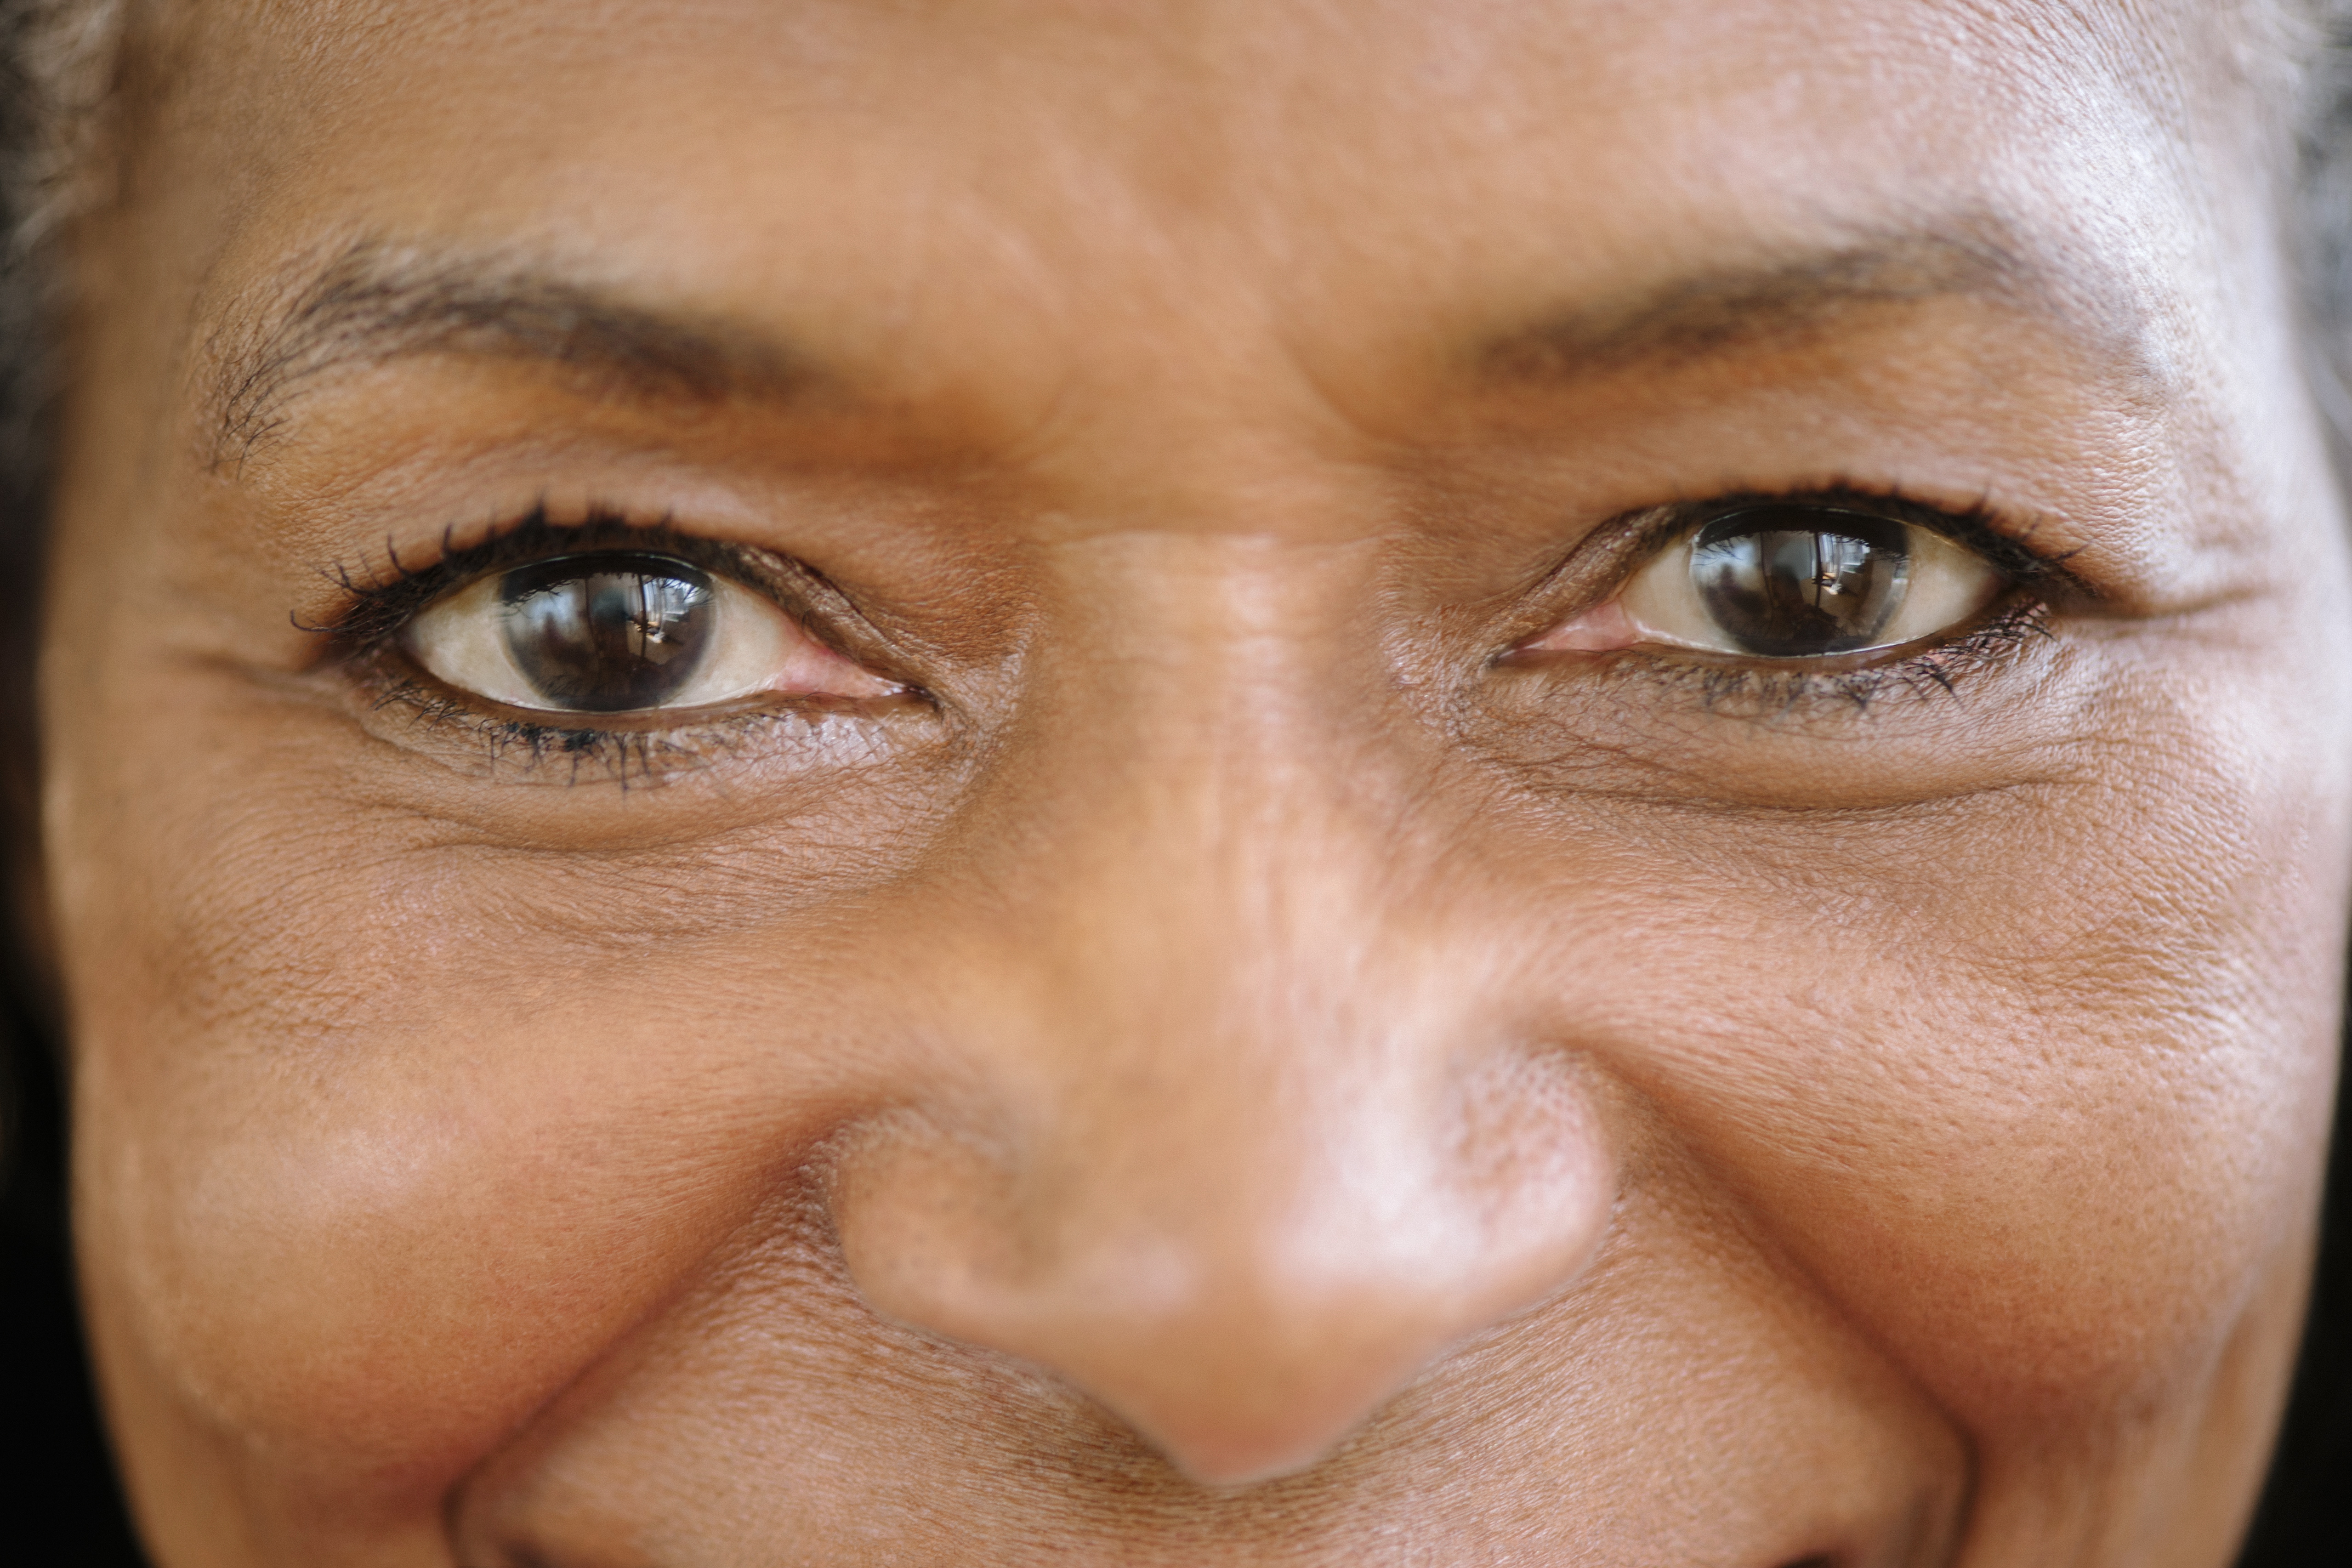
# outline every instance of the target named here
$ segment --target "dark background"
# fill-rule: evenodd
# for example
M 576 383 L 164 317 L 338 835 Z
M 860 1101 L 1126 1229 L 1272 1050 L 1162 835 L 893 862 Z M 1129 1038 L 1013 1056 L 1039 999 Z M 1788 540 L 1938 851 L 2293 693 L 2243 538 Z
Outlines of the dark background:
M 0 1014 L 7 1041 L 7 1072 L 0 1086 L 8 1166 L 0 1218 L 0 1329 L 5 1334 L 5 1426 L 8 1449 L 0 1465 L 0 1559 L 48 1568 L 142 1568 L 92 1405 L 75 1312 L 64 1223 L 59 1086 L 50 1053 L 20 1005 Z M 2341 1104 L 2328 1191 L 2330 1222 L 2323 1248 L 2312 1322 L 2277 1463 L 2242 1568 L 2327 1568 L 2352 1561 L 2352 1168 Z

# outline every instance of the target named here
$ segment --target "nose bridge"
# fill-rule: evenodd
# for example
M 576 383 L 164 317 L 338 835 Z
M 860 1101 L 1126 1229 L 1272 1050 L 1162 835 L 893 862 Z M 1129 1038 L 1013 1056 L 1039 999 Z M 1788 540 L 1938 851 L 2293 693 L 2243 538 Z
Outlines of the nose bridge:
M 1073 573 L 1071 628 L 1040 650 L 1021 776 L 1036 784 L 1009 808 L 1034 818 L 1016 840 L 1044 849 L 1017 880 L 1042 919 L 1072 926 L 1042 950 L 1059 966 L 1085 965 L 1112 1006 L 1133 1006 L 1159 989 L 1152 1007 L 1213 1005 L 1246 981 L 1252 1016 L 1270 997 L 1256 984 L 1279 972 L 1294 984 L 1321 983 L 1325 968 L 1352 963 L 1376 924 L 1370 880 L 1396 872 L 1375 819 L 1400 757 L 1360 609 L 1372 584 L 1363 545 L 1295 546 L 1249 539 L 1148 535 L 1072 548 L 1087 567 Z
M 1432 1038 L 1449 1033 L 1414 985 L 1414 952 L 1399 950 L 1386 916 L 1388 868 L 1359 805 L 1286 755 L 1265 755 L 1253 737 L 1225 732 L 1216 745 L 1179 760 L 1138 747 L 1123 779 L 1073 816 L 1059 852 L 1040 866 L 1038 927 L 996 962 L 1030 978 L 1029 993 L 1002 1018 L 1001 1054 L 1034 1077 L 1033 1147 L 1062 1169 L 1036 1196 L 1062 1228 L 1180 1230 L 1201 1257 L 1254 1247 L 1265 1256 L 1223 1260 L 1242 1274 L 1294 1260 L 1335 1177 L 1376 1143 L 1391 1173 L 1427 1136 L 1402 1124 L 1430 1111 L 1429 1081 L 1444 1073 Z M 1369 1172 L 1349 1182 L 1360 1198 L 1374 1195 Z
M 1346 659 L 1351 563 L 1291 560 L 1247 542 L 1191 541 L 1134 551 L 1124 558 L 1120 618 L 1041 654 L 1040 719 L 980 824 L 971 875 L 990 883 L 992 917 L 944 958 L 938 1029 L 963 1087 L 916 1135 L 894 1137 L 860 1160 L 837 1216 L 852 1268 L 884 1311 L 1047 1364 L 1087 1390 L 1200 1476 L 1233 1479 L 1291 1468 L 1322 1451 L 1445 1343 L 1542 1293 L 1580 1263 L 1607 1207 L 1593 1126 L 1572 1109 L 1535 1135 L 1566 1144 L 1529 1153 L 1525 1104 L 1498 1116 L 1493 1087 L 1523 1067 L 1491 1019 L 1475 934 L 1452 929 L 1401 806 L 1410 750 L 1382 716 L 1372 648 Z
M 1301 551 L 1255 541 L 1160 535 L 1082 550 L 1081 597 L 1118 613 L 1072 616 L 1077 630 L 1042 654 L 1032 753 L 1019 773 L 1044 784 L 1005 806 L 1029 822 L 1003 840 L 1021 849 L 991 869 L 1012 900 L 978 963 L 1013 983 L 987 1023 L 969 1017 L 963 1044 L 1002 1063 L 1032 1161 L 1032 1218 L 1054 1230 L 1185 1232 L 1188 1251 L 1255 1247 L 1286 1258 L 1297 1247 L 1270 1235 L 1323 1184 L 1312 1166 L 1347 1161 L 1361 1140 L 1349 1123 L 1397 1116 L 1422 1099 L 1401 1083 L 1430 1071 L 1392 1024 L 1412 955 L 1389 950 L 1384 881 L 1409 875 L 1381 823 L 1382 725 L 1343 626 L 1363 567 L 1344 550 Z M 1411 1141 L 1380 1141 L 1396 1157 Z
M 1416 872 L 1397 808 L 1406 759 L 1384 708 L 1377 649 L 1360 645 L 1369 572 L 1360 549 L 1161 536 L 1122 542 L 1088 584 L 1090 602 L 1119 607 L 1050 654 L 1051 711 L 1036 728 L 1052 750 L 1033 773 L 1055 784 L 1026 805 L 1050 818 L 1023 838 L 1045 849 L 1023 869 L 1022 951 L 1001 961 L 1037 987 L 1018 1012 L 1016 1055 L 1056 1072 L 1073 1129 L 1098 1118 L 1117 1121 L 1129 1143 L 1208 1136 L 1238 1157 L 1253 1124 L 1288 1130 L 1261 1158 L 1306 1159 L 1298 1131 L 1329 1125 L 1340 1100 L 1370 1111 L 1377 1088 L 1429 1069 L 1397 1010 L 1415 990 L 1416 951 L 1399 945 L 1391 912 Z M 1138 1119 L 1125 1101 L 1148 1096 L 1152 1114 Z

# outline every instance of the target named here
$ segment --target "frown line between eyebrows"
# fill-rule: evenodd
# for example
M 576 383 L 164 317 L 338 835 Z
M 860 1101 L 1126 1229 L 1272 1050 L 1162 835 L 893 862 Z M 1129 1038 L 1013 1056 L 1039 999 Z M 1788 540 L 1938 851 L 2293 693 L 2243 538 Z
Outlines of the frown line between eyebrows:
M 509 360 L 560 368 L 591 382 L 604 394 L 650 401 L 709 403 L 735 397 L 782 403 L 802 397 L 827 379 L 813 361 L 742 321 L 633 301 L 605 284 L 513 258 L 362 241 L 229 315 L 208 346 L 213 367 L 206 402 L 213 466 L 243 464 L 280 428 L 288 404 L 306 382 L 332 372 L 429 353 Z

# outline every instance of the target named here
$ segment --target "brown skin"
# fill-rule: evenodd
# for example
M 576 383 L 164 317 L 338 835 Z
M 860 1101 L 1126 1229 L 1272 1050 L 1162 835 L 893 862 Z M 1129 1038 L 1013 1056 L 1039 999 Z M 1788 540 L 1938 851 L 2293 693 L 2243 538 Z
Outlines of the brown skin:
M 2347 883 L 2352 639 L 2344 526 L 2296 374 L 2255 121 L 2216 15 L 1835 0 L 917 5 L 411 0 L 384 26 L 304 5 L 203 5 L 142 57 L 173 83 L 134 121 L 121 202 L 91 226 L 44 666 L 50 900 L 76 1052 L 80 1247 L 106 1393 L 139 1513 L 161 1563 L 594 1567 L 877 1563 L 2218 1565 L 2257 1486 L 2298 1324 L 2332 1065 Z M 817 637 L 911 693 L 776 701 L 535 755 L 461 696 L 382 703 L 400 660 L 316 636 L 363 582 L 470 543 L 544 500 L 558 527 L 595 510 L 804 563 L 839 590 L 791 599 Z M 1986 518 L 2065 567 L 2018 590 L 2041 630 L 1827 673 L 1662 650 L 1508 655 L 1615 593 L 1646 548 L 1624 519 L 1669 502 L 1845 487 Z M 338 258 L 350 278 L 438 280 L 303 333 L 288 312 Z M 499 286 L 499 330 L 392 308 Z

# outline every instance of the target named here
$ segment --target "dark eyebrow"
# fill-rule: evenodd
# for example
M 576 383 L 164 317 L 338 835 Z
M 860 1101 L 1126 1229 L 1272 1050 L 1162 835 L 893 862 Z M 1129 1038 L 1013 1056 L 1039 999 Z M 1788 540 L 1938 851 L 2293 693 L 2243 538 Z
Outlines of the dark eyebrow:
M 276 306 L 248 310 L 241 331 L 216 333 L 211 353 L 216 461 L 242 458 L 273 433 L 299 384 L 326 373 L 415 354 L 446 353 L 561 366 L 614 395 L 706 403 L 730 398 L 786 400 L 804 395 L 821 377 L 813 363 L 739 321 L 635 303 L 605 287 L 564 278 L 553 269 L 499 258 L 437 255 L 416 248 L 362 242 L 348 248 L 291 287 L 275 290 Z
M 2051 317 L 2063 327 L 2113 326 L 2114 310 L 2094 309 L 2072 282 L 2026 259 L 1989 223 L 1871 238 L 1702 271 L 1525 321 L 1482 342 L 1477 354 L 1481 369 L 1500 379 L 1560 380 L 1615 372 L 1635 365 L 1697 359 L 1735 349 L 1802 341 L 1874 310 L 1958 296 L 1991 297 Z
M 562 367 L 610 395 L 656 401 L 794 400 L 831 379 L 813 360 L 739 321 L 635 302 L 609 286 L 566 277 L 558 267 L 514 258 L 362 241 L 232 315 L 210 346 L 215 462 L 241 460 L 273 434 L 302 382 L 332 371 L 437 352 Z M 2129 314 L 2065 271 L 2027 260 L 1998 221 L 1973 219 L 1718 266 L 1528 318 L 1475 343 L 1475 364 L 1497 381 L 1567 381 L 1815 336 L 1860 313 L 1954 296 L 1993 297 L 2042 316 L 2071 335 L 2099 340 L 2144 379 L 2153 373 Z

